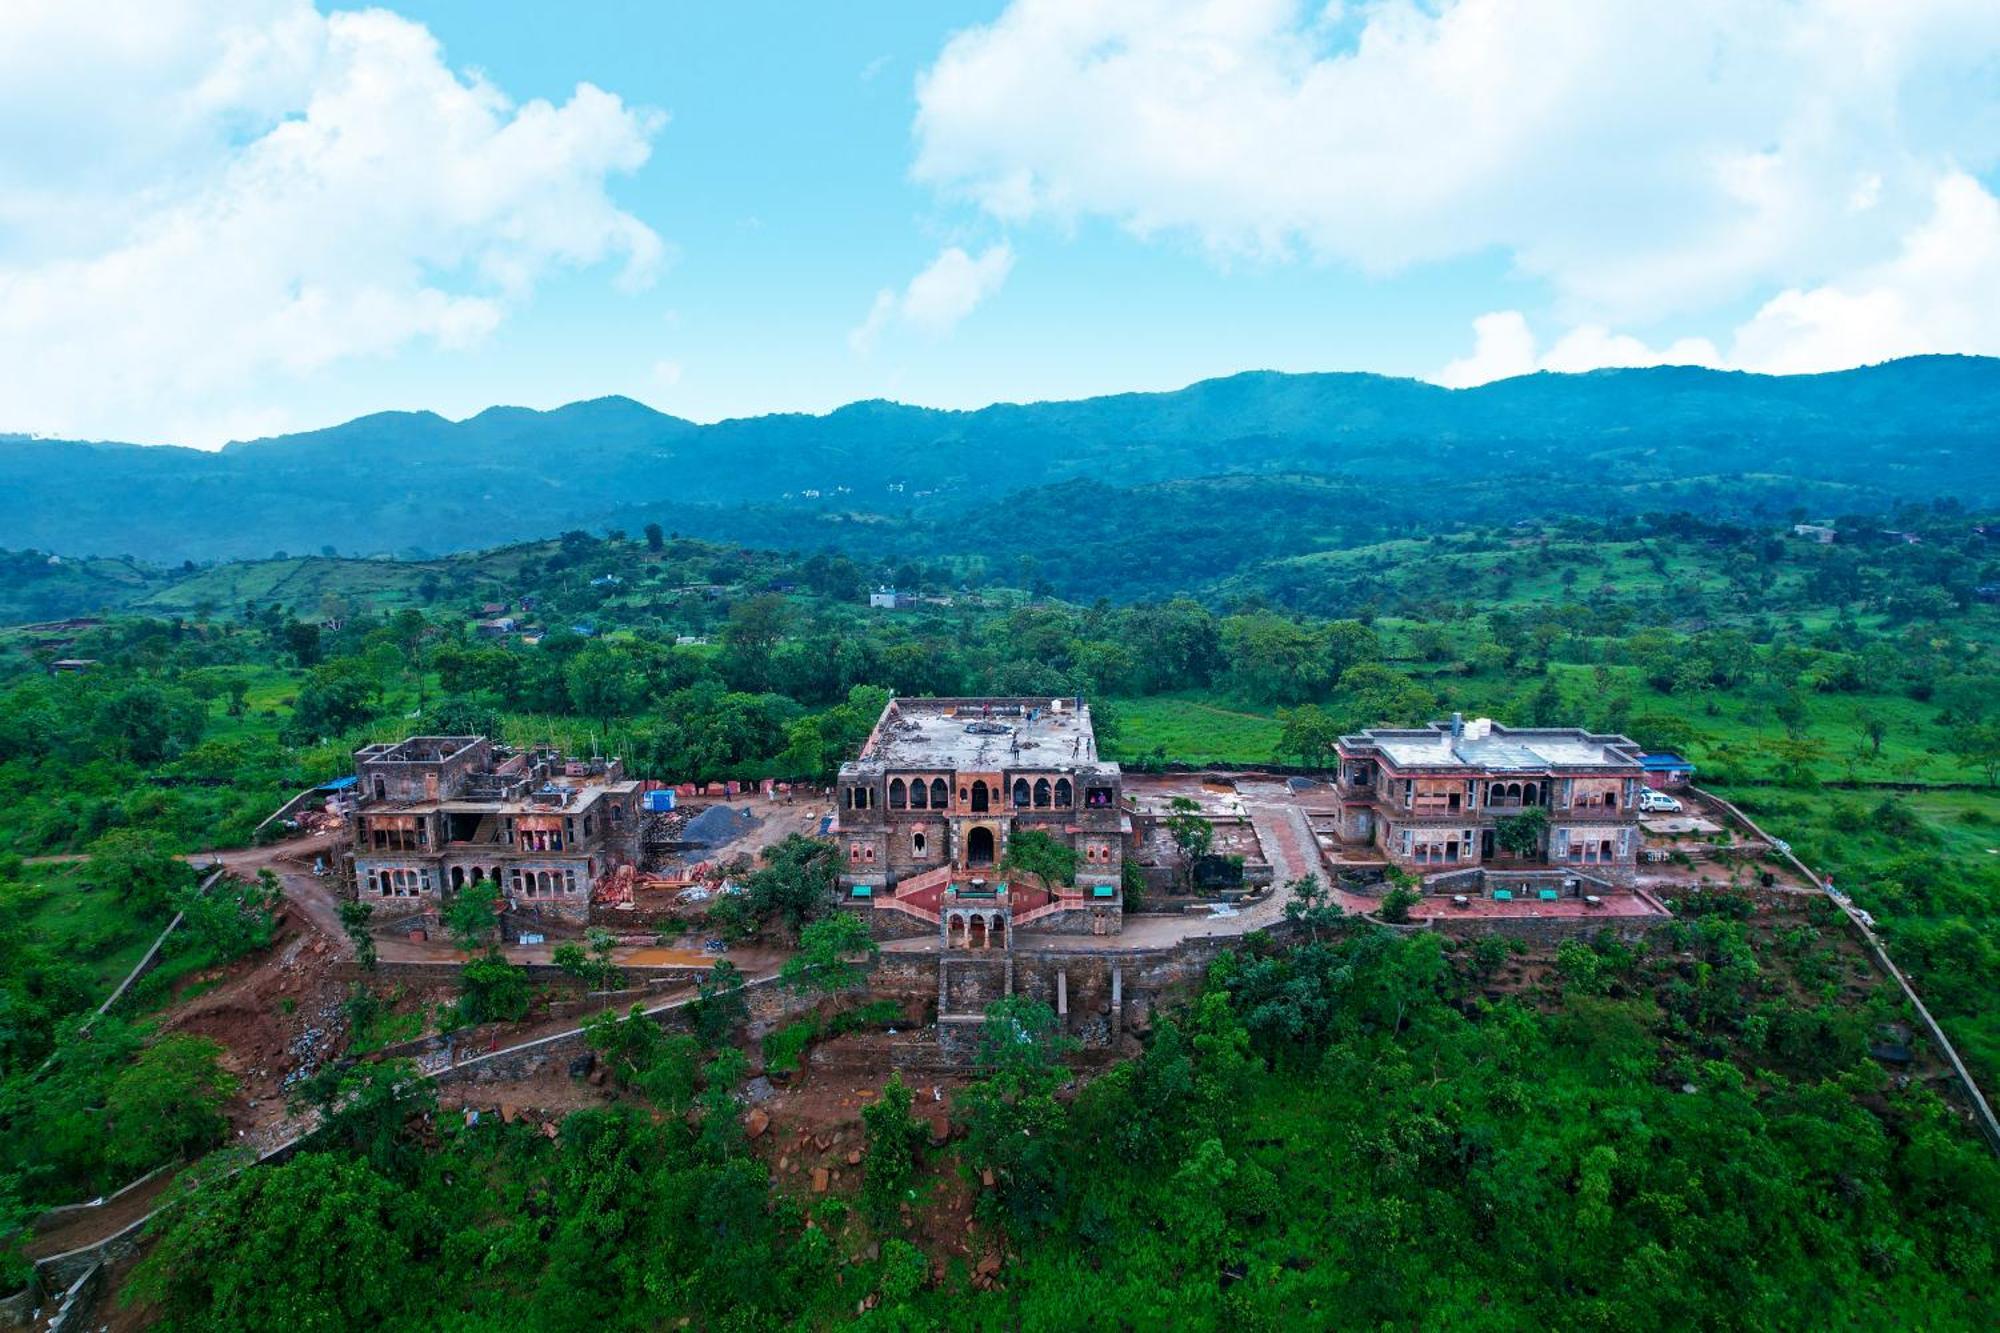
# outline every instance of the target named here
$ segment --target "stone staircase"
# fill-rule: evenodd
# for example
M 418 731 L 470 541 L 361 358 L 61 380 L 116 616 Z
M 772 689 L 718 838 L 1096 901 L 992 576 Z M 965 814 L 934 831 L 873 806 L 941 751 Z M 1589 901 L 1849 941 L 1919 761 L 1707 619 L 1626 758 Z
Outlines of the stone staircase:
M 895 911 L 932 925 L 940 925 L 941 915 L 938 910 L 926 907 L 913 899 L 948 886 L 953 877 L 953 867 L 947 864 L 900 881 L 895 887 L 891 895 L 875 897 L 872 901 L 876 910 Z
M 1084 895 L 1058 895 L 1044 905 L 1012 916 L 1012 923 L 1015 928 L 1055 915 L 1066 910 L 1072 910 L 1088 905 L 1092 900 Z M 1112 900 L 1101 900 L 1108 903 Z

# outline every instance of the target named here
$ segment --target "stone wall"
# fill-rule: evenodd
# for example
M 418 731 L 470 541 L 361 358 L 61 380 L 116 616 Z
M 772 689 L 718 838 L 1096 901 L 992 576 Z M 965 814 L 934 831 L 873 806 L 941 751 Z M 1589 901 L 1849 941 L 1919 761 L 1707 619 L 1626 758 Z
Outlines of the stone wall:
M 959 1015 L 980 1013 L 989 1005 L 1005 997 L 1012 979 L 1011 962 L 1007 954 L 1001 952 L 987 955 L 956 953 L 944 955 L 940 960 L 939 1011 L 941 1015 Z
M 1124 913 L 1122 903 L 1109 903 L 1064 910 L 1035 920 L 1022 930 L 1042 935 L 1069 935 L 1114 936 L 1122 933 Z M 1018 937 L 1016 947 L 1027 947 Z
M 1664 922 L 1659 917 L 1604 917 L 1575 916 L 1571 917 L 1432 917 L 1432 926 L 1441 933 L 1461 938 L 1495 935 L 1524 940 L 1530 944 L 1556 946 L 1568 939 L 1595 935 L 1608 930 L 1625 942 L 1635 942 Z

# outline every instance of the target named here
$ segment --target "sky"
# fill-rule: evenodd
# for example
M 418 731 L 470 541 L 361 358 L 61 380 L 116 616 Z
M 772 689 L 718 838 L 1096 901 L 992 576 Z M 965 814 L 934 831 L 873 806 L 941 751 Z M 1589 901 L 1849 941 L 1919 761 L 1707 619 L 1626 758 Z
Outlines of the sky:
M 1988 0 L 1631 0 L 1385 0 L 1317 5 L 1268 0 L 849 0 L 837 5 L 647 0 L 396 0 L 378 9 L 296 0 L 8 0 L 0 6 L 0 431 L 207 447 L 402 408 L 462 417 L 499 402 L 542 408 L 617 393 L 696 420 L 831 407 L 872 396 L 950 408 L 1168 387 L 1247 369 L 1377 371 L 1461 387 L 1535 371 L 1672 363 L 1789 374 L 1931 352 L 2000 353 L 2000 5 Z

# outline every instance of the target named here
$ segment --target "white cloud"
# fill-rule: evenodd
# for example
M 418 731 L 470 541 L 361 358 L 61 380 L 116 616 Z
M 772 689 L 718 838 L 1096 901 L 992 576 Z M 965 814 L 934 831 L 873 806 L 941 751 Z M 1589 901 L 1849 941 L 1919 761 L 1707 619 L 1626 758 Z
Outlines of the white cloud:
M 284 387 L 342 360 L 392 353 L 416 341 L 457 348 L 489 335 L 552 268 L 619 261 L 621 286 L 646 284 L 664 257 L 661 239 L 607 196 L 606 178 L 641 166 L 660 119 L 586 83 L 559 106 L 539 100 L 517 105 L 481 77 L 453 72 L 427 29 L 383 10 L 321 14 L 306 0 L 150 0 L 144 4 L 28 0 L 0 14 L 0 279 L 0 429 L 220 442 L 248 423 L 264 430 L 283 423 Z
M 1474 320 L 1475 350 L 1468 356 L 1450 362 L 1432 378 L 1436 383 L 1457 389 L 1539 371 L 1573 373 L 1603 368 L 1667 365 L 1716 365 L 1720 361 L 1715 347 L 1705 339 L 1687 337 L 1659 350 L 1630 335 L 1616 334 L 1596 324 L 1573 328 L 1543 352 L 1524 314 L 1515 310 L 1492 312 Z
M 1923 353 L 1958 352 L 2000 355 L 2000 201 L 1968 175 L 1950 174 L 1936 186 L 1931 217 L 1907 233 L 1895 257 L 1825 285 L 1783 291 L 1734 333 L 1731 360 L 1742 368 L 1778 373 L 1831 369 Z
M 1450 363 L 1431 378 L 1447 387 L 1464 387 L 1540 370 L 1573 371 L 1612 366 L 1694 364 L 1777 374 L 1807 373 L 1848 368 L 1909 355 L 1948 352 L 2000 355 L 2000 201 L 1971 176 L 1956 172 L 1943 178 L 1933 191 L 1931 213 L 1902 236 L 1893 257 L 1824 285 L 1783 290 L 1732 331 L 1726 356 L 1706 339 L 1682 339 L 1661 350 L 1593 324 L 1572 328 L 1544 353 L 1521 311 L 1498 311 L 1474 320 L 1474 352 Z
M 1014 254 L 1007 242 L 997 242 L 975 257 L 957 246 L 946 248 L 899 293 L 887 288 L 878 292 L 864 321 L 849 333 L 849 346 L 859 354 L 868 354 L 888 327 L 901 323 L 933 338 L 945 336 L 976 307 L 1000 289 L 1014 264 Z
M 1678 3 L 1577 4 L 1572 0 L 1396 0 L 1320 6 L 1273 0 L 1015 0 L 997 19 L 954 36 L 918 83 L 916 178 L 1009 222 L 1109 217 L 1138 235 L 1186 237 L 1222 261 L 1309 258 L 1384 272 L 1442 258 L 1497 252 L 1552 286 L 1566 318 L 1607 324 L 1653 319 L 1790 286 L 1808 286 L 1877 259 L 1924 209 L 1932 186 L 1954 165 L 1978 173 L 2000 152 L 2000 89 L 1990 62 L 2000 43 L 2000 7 L 1989 0 L 1682 0 Z

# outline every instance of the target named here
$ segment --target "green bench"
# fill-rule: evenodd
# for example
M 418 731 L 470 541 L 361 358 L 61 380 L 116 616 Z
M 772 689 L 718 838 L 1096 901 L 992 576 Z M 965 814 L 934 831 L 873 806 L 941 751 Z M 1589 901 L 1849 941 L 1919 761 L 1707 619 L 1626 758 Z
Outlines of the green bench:
M 1497 889 L 1493 891 L 1492 897 L 1496 901 L 1511 902 L 1514 896 L 1512 891 L 1507 889 Z
M 1539 891 L 1538 896 L 1541 901 L 1556 901 L 1559 897 L 1558 891 L 1553 889 L 1544 888 Z

